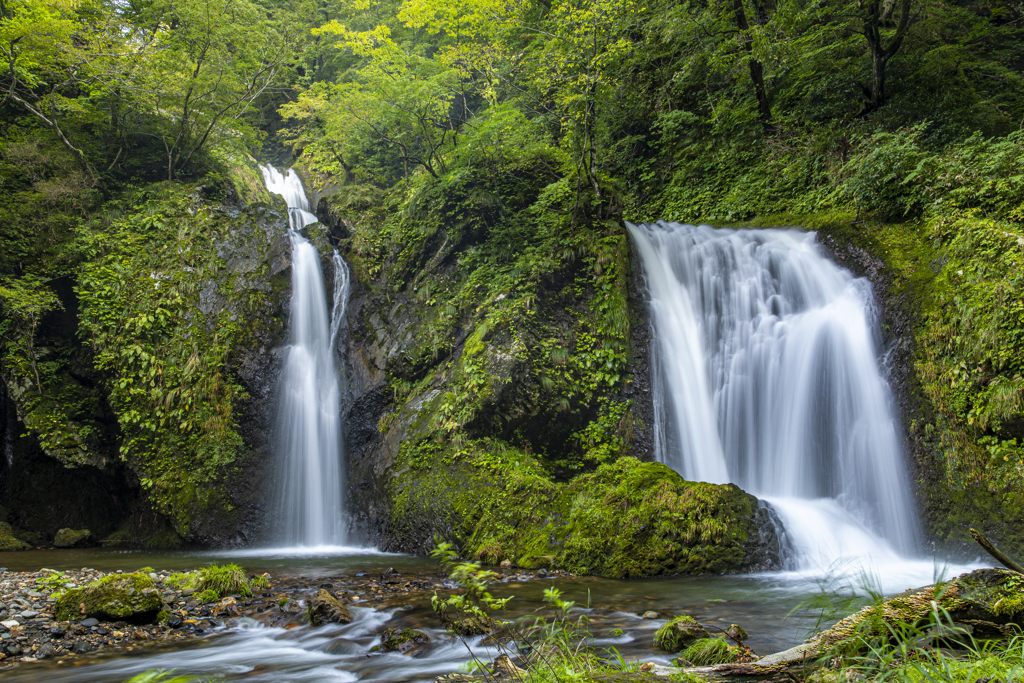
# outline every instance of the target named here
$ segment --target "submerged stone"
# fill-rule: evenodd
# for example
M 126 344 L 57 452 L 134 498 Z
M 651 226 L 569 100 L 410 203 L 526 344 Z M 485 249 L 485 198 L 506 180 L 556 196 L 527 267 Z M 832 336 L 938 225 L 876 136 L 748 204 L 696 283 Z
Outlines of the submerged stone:
M 398 652 L 402 654 L 406 654 L 429 642 L 429 637 L 423 632 L 413 629 L 399 629 L 391 628 L 384 631 L 380 637 L 381 641 L 380 648 L 380 652 Z
M 109 621 L 122 620 L 137 623 L 150 623 L 155 619 L 165 603 L 152 579 L 141 573 L 108 575 L 83 587 L 67 591 L 56 601 L 55 612 L 57 621 L 76 621 L 85 617 Z

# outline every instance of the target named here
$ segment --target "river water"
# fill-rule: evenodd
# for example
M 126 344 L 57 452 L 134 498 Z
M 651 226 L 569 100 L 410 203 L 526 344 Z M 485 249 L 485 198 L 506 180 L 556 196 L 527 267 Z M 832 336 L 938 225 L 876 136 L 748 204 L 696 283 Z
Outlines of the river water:
M 446 634 L 429 608 L 429 595 L 396 598 L 365 607 L 352 606 L 352 624 L 287 629 L 267 627 L 248 619 L 235 628 L 223 628 L 206 637 L 126 651 L 93 653 L 61 663 L 43 661 L 4 672 L 4 680 L 88 683 L 115 683 L 152 669 L 174 670 L 179 674 L 222 676 L 228 681 L 387 681 L 397 683 L 428 681 L 462 667 L 474 657 L 489 662 L 497 653 L 473 639 L 467 644 Z M 553 584 L 579 605 L 573 615 L 588 617 L 595 646 L 613 648 L 624 657 L 668 664 L 670 656 L 653 648 L 653 632 L 672 615 L 689 613 L 712 631 L 738 622 L 751 635 L 747 642 L 757 654 L 768 654 L 798 644 L 815 625 L 816 614 L 800 608 L 801 602 L 823 590 L 850 587 L 841 576 L 837 585 L 791 572 L 748 576 L 668 577 L 621 580 L 587 577 L 505 582 L 493 586 L 496 597 L 514 596 L 505 617 L 528 622 L 543 612 L 542 591 Z M 85 550 L 9 552 L 1 560 L 12 571 L 34 571 L 42 567 L 60 570 L 87 567 L 103 570 L 184 569 L 231 561 L 240 563 L 250 572 L 268 571 L 277 579 L 304 578 L 310 586 L 363 571 L 375 576 L 392 567 L 406 579 L 441 576 L 440 569 L 431 559 L 356 549 L 337 555 L 314 555 L 292 550 L 217 552 Z M 370 653 L 382 630 L 392 627 L 421 629 L 431 637 L 431 643 L 415 655 Z M 906 576 L 911 581 L 900 590 L 930 582 L 932 576 Z M 659 619 L 645 619 L 640 615 L 651 610 L 659 612 Z M 966 567 L 946 568 L 945 575 Z

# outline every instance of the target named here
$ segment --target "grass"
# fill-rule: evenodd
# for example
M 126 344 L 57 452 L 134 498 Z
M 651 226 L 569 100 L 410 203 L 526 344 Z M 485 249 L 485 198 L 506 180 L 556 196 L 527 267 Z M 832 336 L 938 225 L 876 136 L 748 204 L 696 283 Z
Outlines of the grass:
M 736 651 L 723 639 L 717 637 L 698 639 L 680 653 L 680 658 L 695 666 L 704 666 L 727 663 L 736 662 Z
M 220 596 L 236 594 L 242 597 L 251 597 L 254 590 L 266 590 L 271 586 L 268 575 L 255 576 L 250 579 L 246 577 L 245 570 L 234 563 L 225 565 L 213 565 L 191 572 L 183 572 L 171 574 L 164 580 L 164 584 L 174 589 L 192 588 L 201 593 L 213 592 Z

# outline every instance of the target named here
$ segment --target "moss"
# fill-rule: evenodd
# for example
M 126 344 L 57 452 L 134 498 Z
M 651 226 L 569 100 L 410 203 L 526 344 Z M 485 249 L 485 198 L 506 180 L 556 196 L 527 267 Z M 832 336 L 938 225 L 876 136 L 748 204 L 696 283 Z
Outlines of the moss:
M 709 637 L 708 632 L 694 619 L 687 615 L 681 615 L 672 619 L 657 630 L 654 636 L 654 644 L 661 649 L 670 652 L 680 652 L 694 641 Z
M 87 529 L 75 530 L 65 528 L 59 530 L 55 536 L 54 541 L 54 546 L 58 548 L 69 548 L 83 546 L 89 544 L 93 539 L 93 535 L 91 531 Z
M 6 522 L 0 522 L 0 551 L 16 551 L 29 549 L 31 546 L 27 543 L 15 537 L 11 525 Z
M 93 617 L 103 620 L 122 620 L 140 623 L 150 623 L 162 608 L 164 604 L 156 585 L 150 577 L 141 573 L 110 574 L 84 587 L 68 591 L 57 600 L 55 607 L 56 619 L 62 621 L 75 621 L 88 617 Z
M 656 575 L 671 572 L 699 574 L 744 570 L 747 559 L 747 543 L 754 533 L 755 499 L 731 484 L 723 486 L 685 481 L 667 466 L 626 457 L 565 483 L 553 482 L 535 459 L 506 447 L 487 450 L 492 442 L 473 442 L 446 456 L 435 455 L 419 463 L 396 480 L 392 519 L 398 532 L 425 532 L 412 526 L 411 520 L 433 520 L 433 532 L 441 530 L 444 538 L 459 545 L 464 554 L 487 564 L 497 564 L 508 558 L 525 568 L 562 568 L 577 573 L 616 577 Z

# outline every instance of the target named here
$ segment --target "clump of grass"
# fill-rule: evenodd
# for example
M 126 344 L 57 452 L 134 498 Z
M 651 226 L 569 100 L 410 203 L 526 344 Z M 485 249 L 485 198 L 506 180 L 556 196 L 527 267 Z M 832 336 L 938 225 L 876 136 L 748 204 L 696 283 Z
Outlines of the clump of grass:
M 221 566 L 213 565 L 191 572 L 183 572 L 171 574 L 164 580 L 164 584 L 173 589 L 182 589 L 191 588 L 201 592 L 206 591 L 215 591 L 219 596 L 235 594 L 245 597 L 250 597 L 254 590 L 265 590 L 269 588 L 270 584 L 269 576 L 265 575 L 247 578 L 244 569 L 233 563 Z
M 703 638 L 695 641 L 691 644 L 680 654 L 680 658 L 689 662 L 695 666 L 705 666 L 735 662 L 737 657 L 734 647 L 733 649 L 723 638 L 712 637 L 714 638 Z
M 147 566 L 142 568 L 141 568 L 137 571 L 140 573 L 147 574 L 154 573 L 155 569 L 153 567 Z
M 220 600 L 220 596 L 218 592 L 211 589 L 207 589 L 196 595 L 196 599 L 201 602 L 208 603 L 216 602 Z
M 251 596 L 252 592 L 244 570 L 236 564 L 232 563 L 223 566 L 213 565 L 198 570 L 198 576 L 197 589 L 204 591 L 212 590 L 221 595 L 237 594 L 246 597 Z

